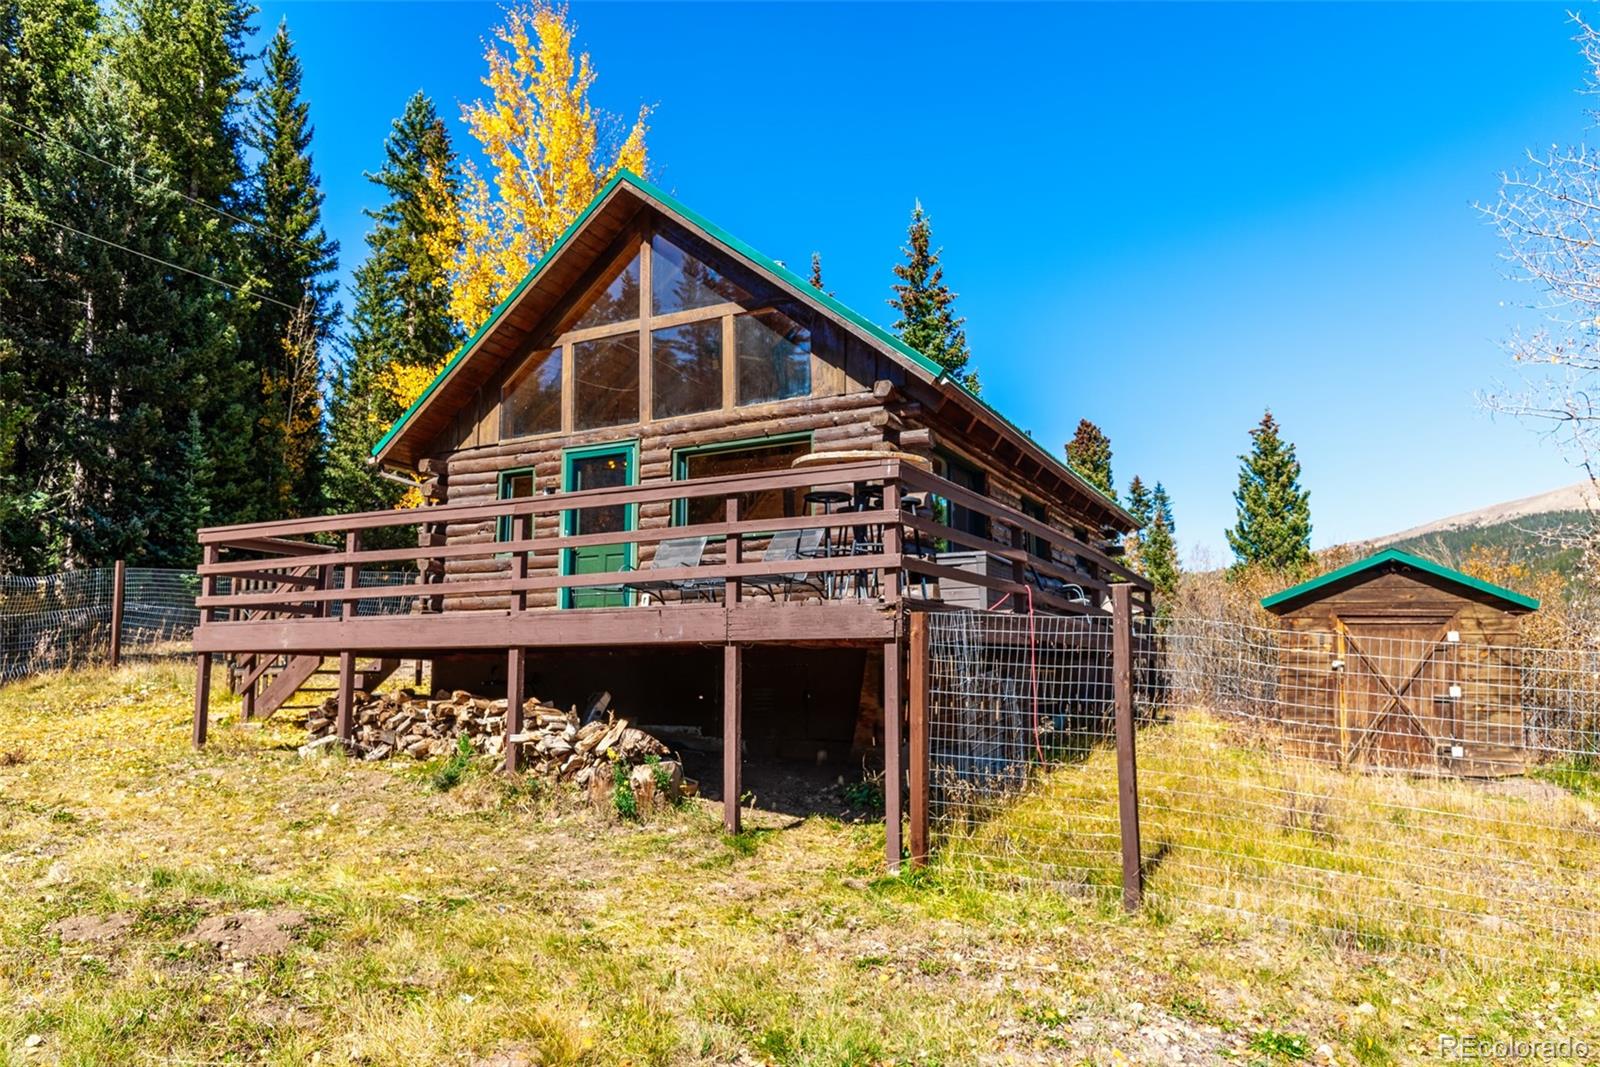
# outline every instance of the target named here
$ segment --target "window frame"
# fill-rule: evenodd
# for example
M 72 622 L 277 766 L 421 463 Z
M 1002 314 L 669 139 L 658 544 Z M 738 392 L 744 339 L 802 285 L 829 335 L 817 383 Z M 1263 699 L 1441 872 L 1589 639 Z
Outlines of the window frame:
M 681 447 L 673 450 L 671 467 L 673 481 L 687 481 L 687 461 L 695 456 L 724 452 L 753 451 L 765 448 L 778 448 L 798 444 L 813 445 L 814 431 L 797 431 L 788 433 L 741 438 L 729 441 Z M 675 527 L 687 525 L 687 499 L 673 500 L 671 525 Z
M 496 495 L 496 502 L 520 498 L 507 496 L 507 491 L 513 481 L 518 477 L 525 476 L 529 479 L 530 491 L 528 498 L 537 497 L 538 487 L 534 466 L 525 465 L 500 471 L 498 475 Z M 511 516 L 498 516 L 496 524 L 496 542 L 506 542 L 515 540 L 510 523 Z

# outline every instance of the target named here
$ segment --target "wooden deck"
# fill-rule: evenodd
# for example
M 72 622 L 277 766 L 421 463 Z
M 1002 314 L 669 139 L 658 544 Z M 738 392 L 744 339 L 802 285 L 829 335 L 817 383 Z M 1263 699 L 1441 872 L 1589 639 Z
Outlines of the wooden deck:
M 339 657 L 340 734 L 348 737 L 357 656 L 430 658 L 460 652 L 504 651 L 512 708 L 519 709 L 529 649 L 719 646 L 724 649 L 727 824 L 738 826 L 741 648 L 762 645 L 858 645 L 884 649 L 885 748 L 896 863 L 899 855 L 898 805 L 902 744 L 904 635 L 908 610 L 941 608 L 949 600 L 1015 611 L 1100 614 L 1108 610 L 1112 585 L 1122 585 L 1148 611 L 1151 586 L 1107 551 L 894 457 L 800 469 L 552 494 L 475 504 L 316 517 L 200 530 L 200 622 L 193 639 L 199 665 L 193 741 L 205 743 L 212 657 L 225 654 L 236 667 L 247 716 L 271 683 L 266 665 Z M 787 516 L 741 517 L 754 494 L 826 488 L 848 495 L 847 511 Z M 710 499 L 722 503 L 719 522 L 632 528 L 639 504 Z M 625 545 L 628 568 L 573 574 L 578 550 Z M 655 567 L 662 544 L 703 538 L 704 547 L 695 566 Z M 774 551 L 774 539 L 795 531 L 824 531 L 825 545 L 799 559 Z M 520 712 L 507 714 L 507 767 L 519 769 Z M 607 532 L 571 534 L 579 514 L 622 518 Z M 599 596 L 605 606 L 532 606 L 529 598 L 553 595 L 558 604 Z M 559 516 L 559 536 L 533 537 L 536 516 Z M 446 577 L 444 560 L 478 560 L 477 573 Z M 449 532 L 488 522 L 498 537 L 452 538 Z M 962 529 L 946 521 L 959 512 Z

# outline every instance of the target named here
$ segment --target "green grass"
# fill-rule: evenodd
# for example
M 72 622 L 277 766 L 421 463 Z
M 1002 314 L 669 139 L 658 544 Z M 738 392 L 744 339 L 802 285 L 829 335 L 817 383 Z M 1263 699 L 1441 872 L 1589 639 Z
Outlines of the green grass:
M 1172 856 L 1153 874 L 1151 907 L 1128 917 L 1098 890 L 1115 886 L 1114 867 L 1093 851 L 1077 854 L 1088 873 L 1033 882 L 1016 877 L 1036 858 L 1067 868 L 1072 845 L 1101 848 L 1088 818 L 1105 799 L 1099 752 L 1045 784 L 1045 796 L 970 827 L 938 865 L 897 878 L 882 874 L 882 826 L 751 812 L 745 833 L 724 835 L 717 806 L 697 799 L 634 823 L 594 810 L 564 787 L 514 787 L 478 766 L 441 792 L 431 779 L 440 767 L 295 756 L 301 733 L 288 721 L 241 729 L 233 702 L 219 697 L 212 746 L 197 754 L 187 746 L 191 673 L 178 665 L 61 674 L 0 687 L 0 749 L 24 754 L 0 769 L 0 868 L 8 903 L 0 912 L 0 1063 L 471 1063 L 514 1054 L 540 1064 L 783 1064 L 1154 1063 L 1181 1047 L 1188 1062 L 1291 1062 L 1295 1049 L 1328 1045 L 1341 1063 L 1404 1063 L 1428 1057 L 1442 1032 L 1509 1038 L 1600 1027 L 1600 991 L 1588 977 L 1441 960 L 1193 906 L 1195 869 Z M 1236 777 L 1181 840 L 1219 842 L 1252 795 L 1274 781 L 1272 760 L 1247 746 L 1238 757 L 1224 728 L 1201 722 L 1145 744 L 1146 797 L 1176 804 L 1182 752 Z M 310 919 L 286 952 L 237 965 L 187 938 L 202 919 L 252 909 L 297 909 Z M 128 932 L 107 944 L 65 945 L 47 929 L 64 916 L 127 914 Z M 1311 855 L 1324 834 L 1260 820 L 1256 858 Z M 1335 843 L 1361 840 L 1352 798 L 1331 790 L 1326 817 Z M 990 879 L 968 878 L 962 844 L 1008 844 Z M 1177 837 L 1178 823 L 1155 818 L 1146 843 Z M 1496 843 L 1538 860 L 1543 839 Z M 1259 886 L 1259 869 L 1241 861 L 1235 884 Z M 1333 901 L 1293 898 L 1302 915 Z M 1406 832 L 1437 833 L 1414 815 Z

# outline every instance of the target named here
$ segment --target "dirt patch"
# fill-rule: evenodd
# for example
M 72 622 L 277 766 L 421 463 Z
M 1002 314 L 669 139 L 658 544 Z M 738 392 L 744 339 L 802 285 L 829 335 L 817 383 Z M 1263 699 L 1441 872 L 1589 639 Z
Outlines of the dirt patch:
M 272 955 L 285 951 L 293 942 L 298 931 L 305 925 L 307 917 L 303 912 L 290 909 L 276 909 L 271 911 L 254 910 L 229 915 L 208 917 L 198 924 L 188 940 L 214 947 L 225 957 L 243 959 Z
M 132 916 L 122 913 L 115 913 L 107 916 L 79 915 L 67 917 L 45 927 L 45 932 L 58 936 L 63 944 L 106 944 L 120 939 L 133 924 Z

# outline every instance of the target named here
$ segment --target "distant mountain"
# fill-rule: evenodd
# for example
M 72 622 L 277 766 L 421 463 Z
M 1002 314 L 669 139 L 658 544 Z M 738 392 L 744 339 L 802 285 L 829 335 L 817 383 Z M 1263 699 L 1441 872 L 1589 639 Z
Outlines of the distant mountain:
M 1513 560 L 1528 563 L 1535 571 L 1550 570 L 1569 576 L 1579 557 L 1579 549 L 1572 547 L 1573 535 L 1586 529 L 1600 516 L 1600 505 L 1593 482 L 1586 481 L 1537 495 L 1469 511 L 1361 543 L 1363 549 L 1399 548 L 1450 566 L 1459 566 L 1473 547 L 1505 548 Z

